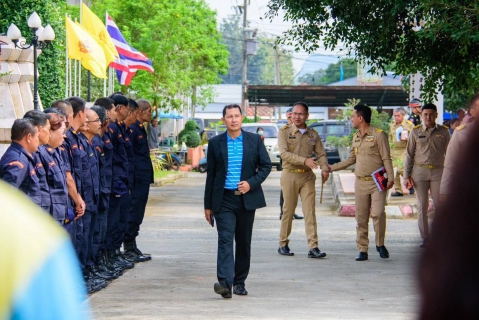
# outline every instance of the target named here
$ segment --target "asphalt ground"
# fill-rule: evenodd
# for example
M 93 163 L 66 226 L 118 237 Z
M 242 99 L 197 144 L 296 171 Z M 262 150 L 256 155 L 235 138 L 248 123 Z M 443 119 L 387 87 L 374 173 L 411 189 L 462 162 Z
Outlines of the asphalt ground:
M 370 222 L 370 237 L 372 245 L 369 251 L 369 261 L 356 263 L 355 218 L 332 216 L 333 205 L 330 185 L 325 185 L 323 206 L 319 204 L 320 183 L 317 194 L 317 218 L 320 249 L 328 254 L 324 259 L 307 259 L 308 248 L 304 228 L 304 220 L 295 220 L 289 246 L 296 256 L 288 257 L 278 255 L 280 172 L 273 171 L 263 185 L 268 206 L 256 211 L 256 215 L 253 234 L 251 268 L 246 284 L 249 296 L 233 295 L 233 299 L 224 299 L 213 292 L 213 285 L 216 281 L 216 262 L 217 232 L 204 220 L 203 199 L 205 174 L 188 172 L 188 178 L 176 180 L 171 184 L 151 188 L 146 215 L 137 242 L 141 250 L 152 255 L 152 261 L 138 264 L 103 290 L 89 297 L 94 319 L 338 319 L 412 319 L 416 317 L 419 298 L 416 282 L 417 261 L 421 250 L 418 246 L 420 242 L 416 220 L 387 220 L 386 245 L 390 253 L 390 259 L 380 259 L 374 244 L 374 232 Z M 302 213 L 299 203 L 297 213 Z

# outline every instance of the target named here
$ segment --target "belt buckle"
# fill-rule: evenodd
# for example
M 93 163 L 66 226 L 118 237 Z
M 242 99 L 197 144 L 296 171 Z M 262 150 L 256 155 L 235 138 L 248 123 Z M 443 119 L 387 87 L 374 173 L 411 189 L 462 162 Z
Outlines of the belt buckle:
M 434 165 L 428 165 L 429 170 L 430 169 L 434 169 Z
M 240 191 L 236 190 L 234 190 L 234 195 L 239 196 L 237 195 L 242 195 L 242 193 Z

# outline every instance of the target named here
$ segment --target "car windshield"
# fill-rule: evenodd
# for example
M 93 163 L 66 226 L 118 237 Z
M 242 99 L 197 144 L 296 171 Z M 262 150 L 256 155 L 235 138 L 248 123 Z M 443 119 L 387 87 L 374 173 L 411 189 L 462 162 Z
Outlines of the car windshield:
M 347 130 L 347 126 L 344 124 L 327 124 L 326 127 L 326 134 L 331 135 L 346 135 L 348 134 Z
M 277 138 L 278 136 L 278 131 L 276 127 L 270 126 L 263 126 L 257 125 L 259 126 L 244 126 L 241 128 L 245 131 L 249 132 L 256 133 L 258 128 L 260 127 L 263 128 L 264 134 L 262 135 L 266 138 Z

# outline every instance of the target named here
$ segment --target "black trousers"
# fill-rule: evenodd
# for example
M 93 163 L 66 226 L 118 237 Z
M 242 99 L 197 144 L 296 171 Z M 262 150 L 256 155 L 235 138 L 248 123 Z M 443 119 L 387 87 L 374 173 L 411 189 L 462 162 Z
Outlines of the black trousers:
M 220 211 L 214 213 L 218 235 L 217 273 L 218 281 L 225 280 L 230 288 L 234 285 L 239 284 L 244 284 L 249 272 L 250 266 L 251 246 L 252 232 L 255 214 L 255 210 L 246 210 L 244 206 L 243 196 L 235 196 L 234 194 L 224 193 L 222 204 Z M 233 249 L 233 239 L 235 242 L 235 252 Z
M 142 223 L 145 213 L 146 206 L 148 199 L 150 187 L 149 181 L 144 182 L 139 182 L 135 184 L 135 188 L 133 188 L 131 196 L 131 201 L 130 210 L 128 218 L 127 227 L 125 234 L 124 241 L 127 242 L 135 240 L 139 234 L 140 226 Z

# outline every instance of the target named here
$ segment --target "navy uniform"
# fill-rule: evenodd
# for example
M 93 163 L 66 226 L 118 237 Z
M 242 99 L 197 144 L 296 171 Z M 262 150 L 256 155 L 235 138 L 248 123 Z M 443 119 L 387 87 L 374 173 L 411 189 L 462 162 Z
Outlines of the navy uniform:
M 35 204 L 41 206 L 41 197 L 39 184 L 39 180 L 36 174 L 34 157 L 19 144 L 13 141 L 0 160 L 0 179 L 1 179 L 24 192 Z
M 409 118 L 408 120 L 411 121 L 414 125 L 415 126 L 420 125 L 421 123 L 421 118 L 420 114 L 416 114 L 412 113 Z
M 120 209 L 120 214 L 118 226 L 118 232 L 113 240 L 115 249 L 119 249 L 122 245 L 127 228 L 130 210 L 131 198 L 131 194 L 134 187 L 135 173 L 135 158 L 134 154 L 133 147 L 130 136 L 131 132 L 130 128 L 127 128 L 125 123 L 121 122 L 121 126 L 123 130 L 125 143 L 124 146 L 128 161 L 127 166 L 127 181 L 128 192 L 122 196 L 121 200 Z
M 110 123 L 108 127 L 111 137 L 111 142 L 113 146 L 112 169 L 114 173 L 112 182 L 107 221 L 107 231 L 106 246 L 111 256 L 120 248 L 123 236 L 119 231 L 120 205 L 123 196 L 129 193 L 128 186 L 128 159 L 125 147 L 125 133 L 123 128 L 119 122 L 115 121 L 114 123 Z M 119 238 L 120 246 L 115 246 L 114 243 L 118 243 Z
M 80 258 L 84 260 L 86 266 L 92 267 L 94 264 L 94 255 L 98 252 L 99 241 L 94 239 L 94 231 L 97 226 L 97 215 L 100 187 L 99 168 L 96 150 L 92 144 L 82 132 L 79 135 L 84 148 L 87 154 L 88 164 L 87 170 L 84 171 L 84 188 L 86 200 L 86 214 L 82 217 L 83 221 L 83 232 L 84 242 Z
M 140 226 L 143 220 L 148 199 L 149 194 L 150 184 L 154 182 L 153 166 L 151 161 L 146 130 L 143 125 L 138 120 L 130 126 L 130 140 L 133 146 L 134 156 L 134 187 L 132 190 L 130 211 L 127 228 L 124 240 L 124 246 L 125 252 L 130 251 L 135 251 L 136 256 L 143 256 L 136 246 L 135 240 L 139 233 Z M 151 257 L 145 256 L 141 261 L 149 260 Z M 135 257 L 137 259 L 142 257 Z
M 44 163 L 48 163 L 48 160 L 44 158 L 50 158 L 46 153 L 45 146 L 39 146 L 38 151 L 33 154 L 35 161 L 35 168 L 37 176 L 39 180 L 40 193 L 41 197 L 41 205 L 42 209 L 48 213 L 50 213 L 51 209 L 51 201 L 49 185 L 48 185 Z
M 64 225 L 66 220 L 68 224 L 67 212 L 68 208 L 68 191 L 66 181 L 65 171 L 62 171 L 62 166 L 60 156 L 55 149 L 48 146 L 45 146 L 38 149 L 42 160 L 43 166 L 50 193 L 50 198 L 51 204 L 49 213 L 60 225 Z

